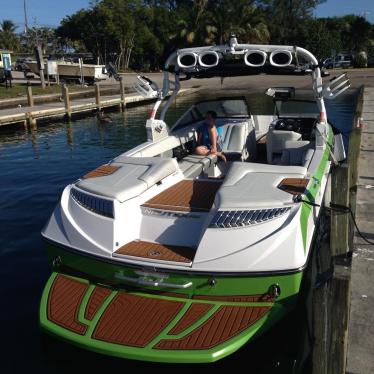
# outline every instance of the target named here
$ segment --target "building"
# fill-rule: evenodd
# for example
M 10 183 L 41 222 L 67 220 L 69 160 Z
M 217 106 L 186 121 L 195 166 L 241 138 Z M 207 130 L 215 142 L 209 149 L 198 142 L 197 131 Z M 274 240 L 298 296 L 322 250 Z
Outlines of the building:
M 11 70 L 12 61 L 11 60 L 11 55 L 12 51 L 3 49 L 0 49 L 0 71 L 7 70 Z

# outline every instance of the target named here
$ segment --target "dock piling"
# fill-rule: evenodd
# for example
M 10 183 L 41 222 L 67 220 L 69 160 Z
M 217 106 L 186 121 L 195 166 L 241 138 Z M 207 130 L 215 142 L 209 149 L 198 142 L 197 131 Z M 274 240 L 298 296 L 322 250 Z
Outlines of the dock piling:
M 67 85 L 65 83 L 62 87 L 62 94 L 64 102 L 65 107 L 65 111 L 67 119 L 70 120 L 71 118 L 71 108 L 70 103 L 69 90 Z
M 358 179 L 358 169 L 360 149 L 361 142 L 362 124 L 362 120 L 361 116 L 363 108 L 363 87 L 359 94 L 357 107 L 354 119 L 353 127 L 350 133 L 349 139 L 348 160 L 350 167 L 349 184 L 350 202 L 351 210 L 355 215 L 356 209 L 357 181 Z M 354 226 L 352 223 L 349 228 L 349 247 L 353 249 Z
M 32 91 L 32 87 L 29 83 L 29 85 L 27 85 L 27 97 L 28 105 L 29 107 L 33 107 L 34 105 L 34 103 Z
M 98 110 L 100 111 L 101 109 L 101 104 L 100 91 L 100 87 L 98 83 L 95 83 L 94 87 L 95 91 L 95 102 Z
M 126 104 L 125 89 L 124 78 L 122 77 L 120 77 L 120 90 L 121 100 L 120 107 L 123 112 L 126 108 Z
M 332 208 L 331 212 L 330 247 L 332 256 L 336 256 L 346 254 L 349 250 L 348 244 L 349 242 L 348 238 L 349 234 L 349 223 L 350 217 L 349 212 Z M 344 164 L 344 165 L 333 168 L 331 175 L 331 203 L 333 208 L 334 205 L 348 207 L 349 205 L 349 188 L 348 184 L 349 180 L 350 168 L 348 164 Z

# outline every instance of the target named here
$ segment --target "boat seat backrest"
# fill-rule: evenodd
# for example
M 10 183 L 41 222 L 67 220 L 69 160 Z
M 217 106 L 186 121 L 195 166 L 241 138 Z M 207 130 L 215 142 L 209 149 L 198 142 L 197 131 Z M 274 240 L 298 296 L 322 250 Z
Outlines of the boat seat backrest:
M 283 150 L 287 141 L 301 141 L 301 134 L 293 131 L 277 130 L 270 128 L 267 137 L 266 148 L 267 146 L 267 162 L 271 165 L 274 161 L 274 154 L 281 154 Z
M 236 123 L 232 124 L 228 124 L 221 126 L 222 129 L 223 151 L 231 151 L 240 152 L 240 154 L 243 149 L 245 144 L 246 126 L 247 127 L 245 123 Z
M 314 153 L 314 145 L 308 141 L 300 141 L 296 142 L 292 141 L 286 141 L 285 148 L 282 152 L 280 164 L 284 165 L 303 166 L 307 168 L 309 165 Z
M 249 122 L 230 122 L 224 124 L 220 126 L 222 130 L 222 148 L 223 152 L 231 154 L 237 154 L 241 158 L 247 154 L 247 148 L 252 148 L 256 146 L 255 135 L 255 131 L 253 125 Z M 255 150 L 248 150 L 251 154 L 255 152 Z M 251 138 L 254 140 L 251 142 Z
M 210 166 L 214 165 L 217 161 L 217 156 L 215 155 L 200 156 L 191 154 L 183 158 L 178 164 L 180 169 L 183 173 L 186 178 L 195 178 L 201 174 L 202 172 L 206 172 Z

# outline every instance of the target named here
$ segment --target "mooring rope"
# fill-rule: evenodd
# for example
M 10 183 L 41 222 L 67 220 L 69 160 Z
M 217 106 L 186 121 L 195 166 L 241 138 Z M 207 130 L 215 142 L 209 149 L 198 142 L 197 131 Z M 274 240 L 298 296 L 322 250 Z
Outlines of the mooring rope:
M 325 209 L 329 209 L 329 210 L 347 214 L 348 212 L 359 235 L 364 241 L 370 245 L 374 245 L 374 242 L 370 240 L 363 234 L 359 228 L 354 215 L 351 208 L 343 205 L 332 203 L 330 201 L 330 207 L 325 207 Z M 321 207 L 321 205 L 302 199 L 301 195 L 297 195 L 294 199 L 295 202 L 300 202 L 305 203 L 314 207 Z

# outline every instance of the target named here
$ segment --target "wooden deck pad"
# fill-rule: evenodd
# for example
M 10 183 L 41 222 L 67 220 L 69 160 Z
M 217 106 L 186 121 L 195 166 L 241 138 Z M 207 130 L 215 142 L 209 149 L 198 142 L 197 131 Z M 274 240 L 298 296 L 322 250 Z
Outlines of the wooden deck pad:
M 172 186 L 146 202 L 142 206 L 144 207 L 165 210 L 180 211 L 189 211 L 194 212 L 203 211 L 209 211 L 213 203 L 217 191 L 221 185 L 221 182 L 213 181 L 183 180 Z
M 107 165 L 103 165 L 99 167 L 86 174 L 81 178 L 85 179 L 94 178 L 108 175 L 113 174 L 118 168 L 117 166 Z
M 55 279 L 51 288 L 48 299 L 48 309 L 47 313 L 48 319 L 58 325 L 83 336 L 86 332 L 88 326 L 78 321 L 78 311 L 84 295 L 88 288 L 87 284 L 76 281 L 68 277 L 59 274 Z
M 185 304 L 181 302 L 144 297 L 120 292 L 112 301 L 101 317 L 92 336 L 95 340 L 102 340 L 107 342 L 136 347 L 144 347 L 160 334 L 161 331 L 167 326 Z
M 194 257 L 195 253 L 195 248 L 188 247 L 174 246 L 142 241 L 133 241 L 116 250 L 114 255 L 123 255 L 140 257 L 155 260 L 171 261 L 176 262 L 191 263 Z
M 92 320 L 95 315 L 102 304 L 111 293 L 110 289 L 98 286 L 93 290 L 93 291 L 88 301 L 85 311 L 85 318 L 88 320 Z
M 278 188 L 284 191 L 294 195 L 299 195 L 304 193 L 309 182 L 309 179 L 301 178 L 286 178 L 282 180 L 278 186 Z
M 270 309 L 270 307 L 257 307 L 235 306 L 221 306 L 208 320 L 188 334 L 179 339 L 163 339 L 154 347 L 157 349 L 179 350 L 202 349 L 210 349 L 228 340 L 248 328 L 265 315 Z

